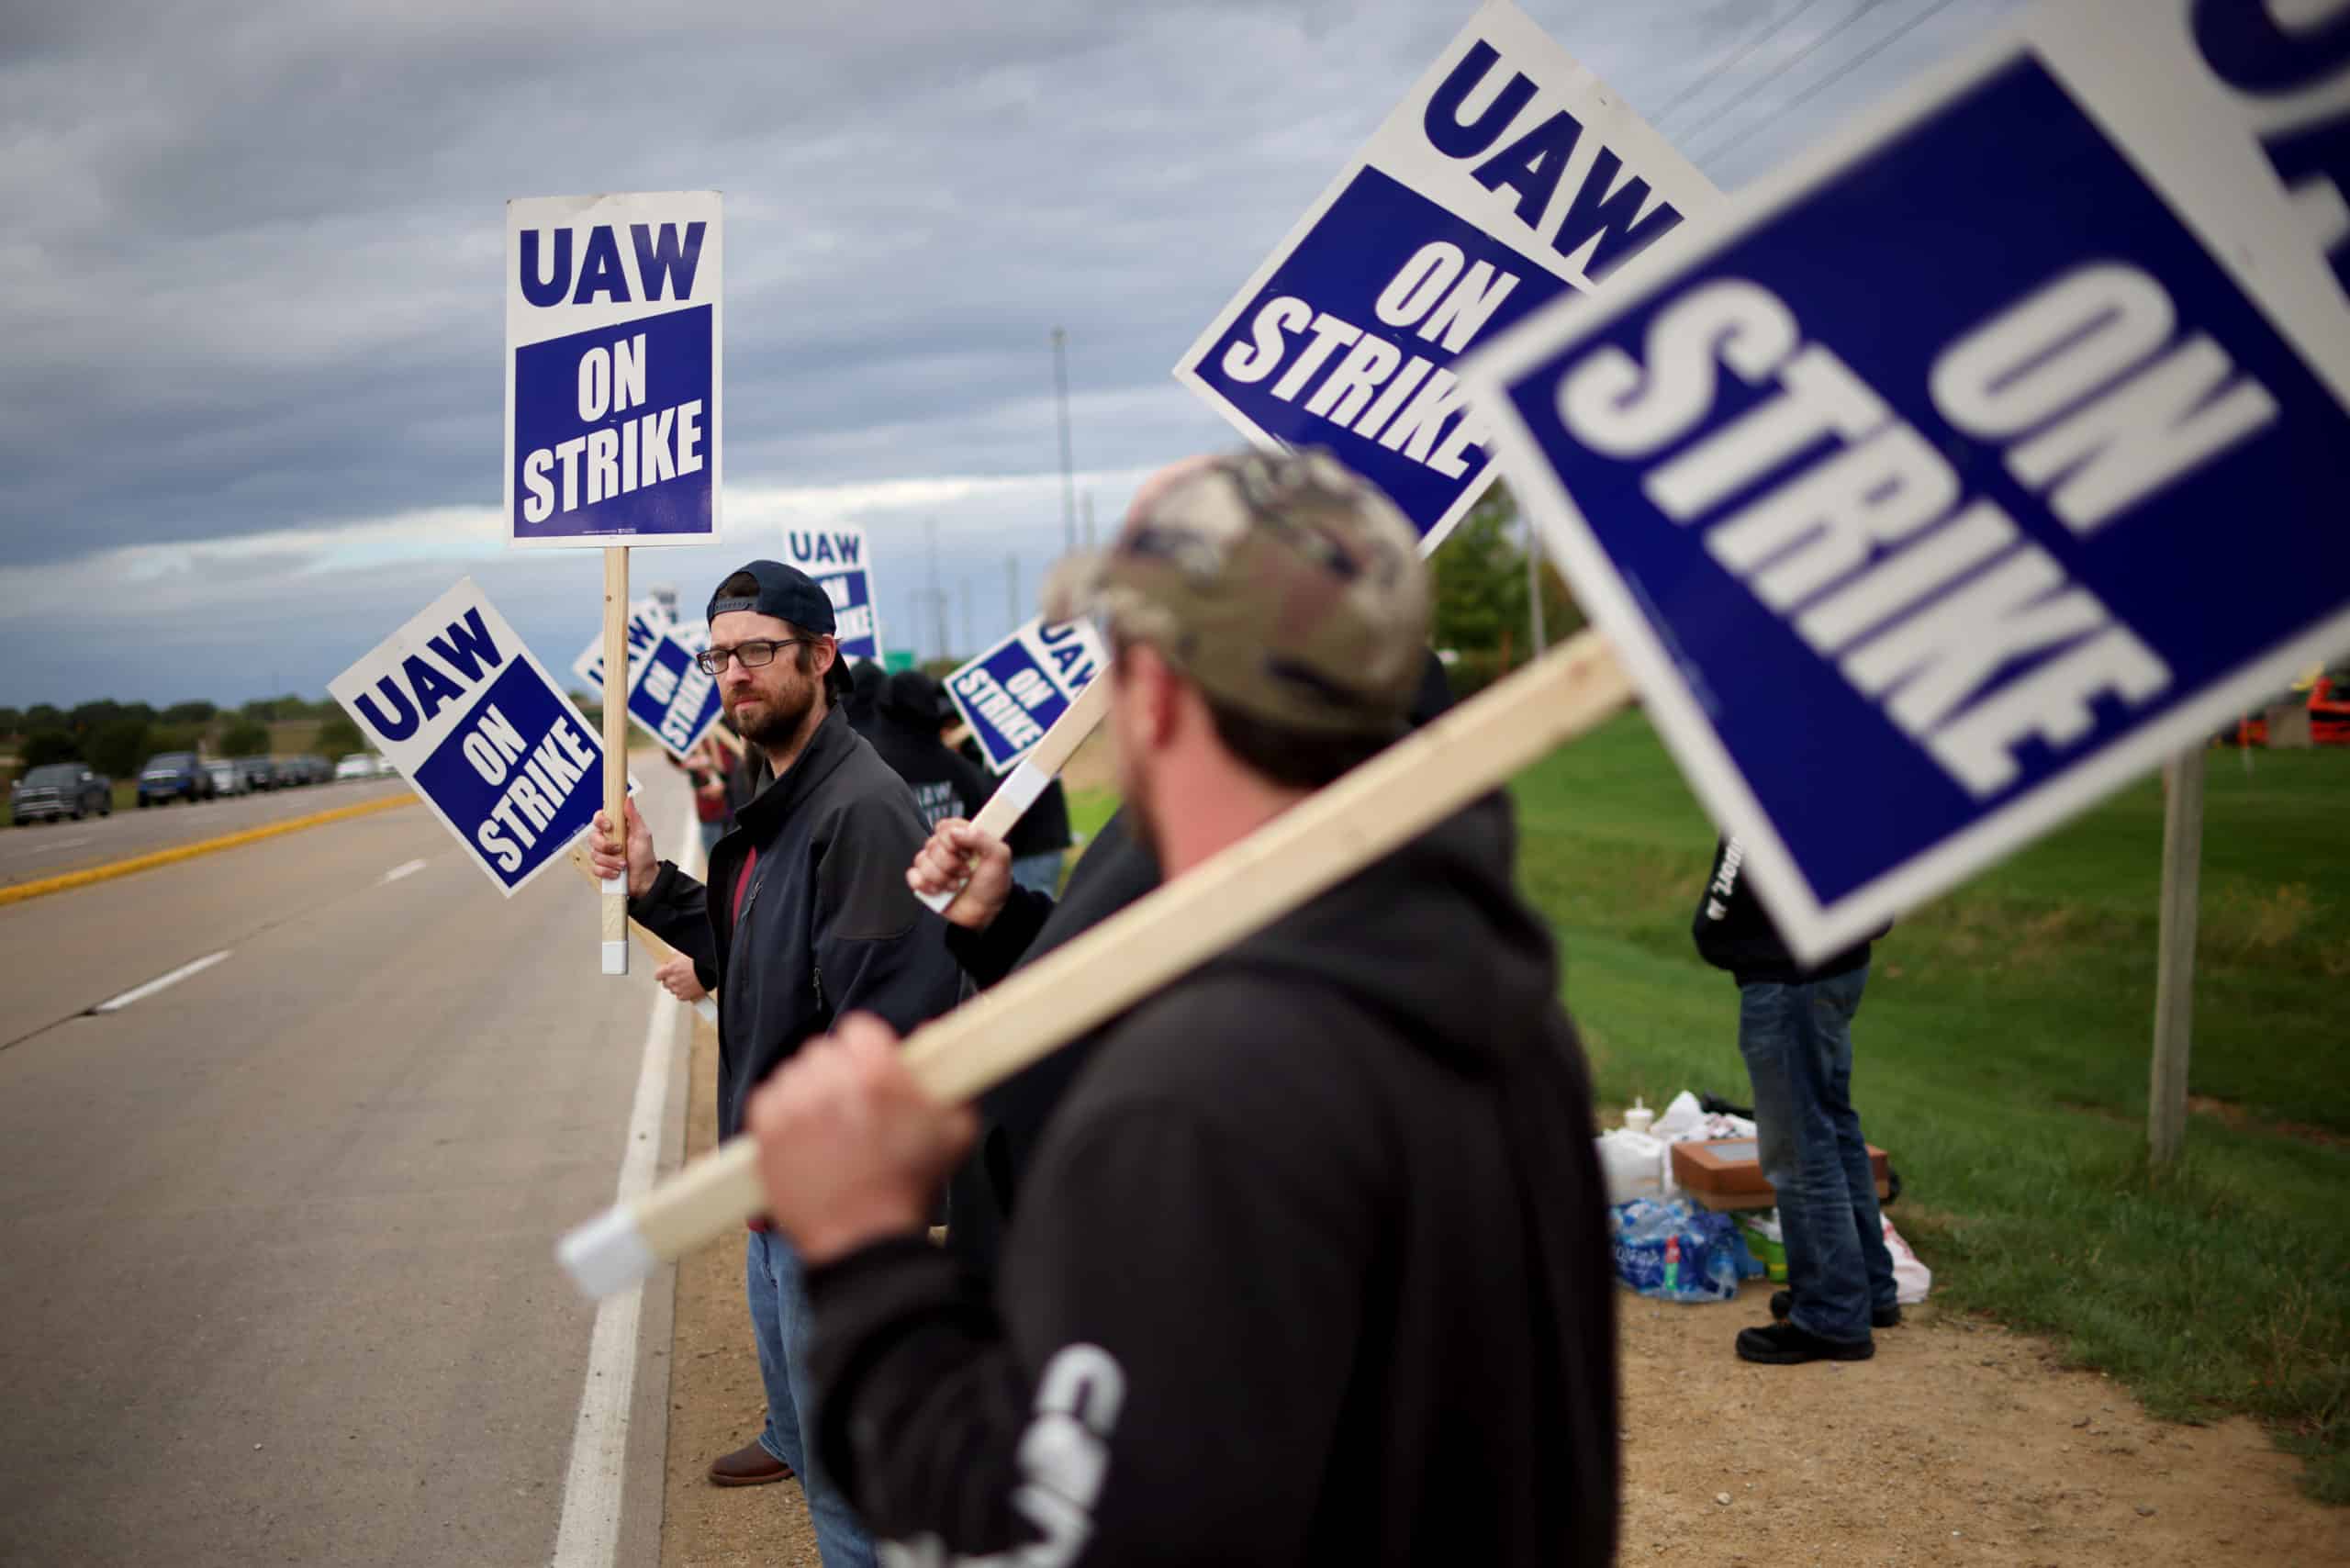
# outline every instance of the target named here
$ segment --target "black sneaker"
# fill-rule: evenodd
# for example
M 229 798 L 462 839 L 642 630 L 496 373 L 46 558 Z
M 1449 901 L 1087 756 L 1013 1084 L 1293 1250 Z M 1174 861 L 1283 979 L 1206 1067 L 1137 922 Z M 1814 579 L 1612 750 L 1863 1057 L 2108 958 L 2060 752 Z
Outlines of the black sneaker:
M 1775 1322 L 1770 1326 L 1740 1330 L 1734 1344 L 1740 1360 L 1765 1364 L 1798 1364 L 1817 1361 L 1857 1361 L 1871 1359 L 1874 1351 L 1872 1338 L 1848 1343 L 1819 1338 L 1789 1322 Z
M 1897 1304 L 1886 1308 L 1871 1310 L 1871 1324 L 1873 1328 L 1885 1329 L 1900 1326 L 1903 1320 L 1901 1307 Z M 1774 1294 L 1770 1300 L 1770 1311 L 1774 1320 L 1785 1321 L 1791 1316 L 1792 1294 L 1790 1291 L 1782 1290 Z

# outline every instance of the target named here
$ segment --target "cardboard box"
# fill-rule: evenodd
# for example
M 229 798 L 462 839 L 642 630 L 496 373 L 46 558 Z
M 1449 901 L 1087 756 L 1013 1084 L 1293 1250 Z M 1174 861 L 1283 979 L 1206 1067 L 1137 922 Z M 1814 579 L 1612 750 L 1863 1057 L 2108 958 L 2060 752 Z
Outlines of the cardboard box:
M 1670 1158 L 1674 1181 L 1691 1200 L 1702 1207 L 1721 1212 L 1774 1207 L 1777 1202 L 1774 1190 L 1760 1170 L 1755 1139 L 1726 1139 L 1707 1142 L 1683 1142 L 1671 1146 Z M 1884 1150 L 1871 1144 L 1868 1148 L 1877 1195 L 1882 1200 L 1889 1192 L 1888 1159 Z

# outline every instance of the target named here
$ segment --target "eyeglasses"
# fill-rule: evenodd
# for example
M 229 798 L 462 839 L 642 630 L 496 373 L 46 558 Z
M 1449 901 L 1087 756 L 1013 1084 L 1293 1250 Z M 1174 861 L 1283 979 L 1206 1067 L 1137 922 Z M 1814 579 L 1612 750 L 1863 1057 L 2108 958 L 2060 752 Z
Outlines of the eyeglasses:
M 703 673 L 713 676 L 723 673 L 731 660 L 738 660 L 746 668 L 763 667 L 770 663 L 781 648 L 795 645 L 820 645 L 822 638 L 803 638 L 748 640 L 733 647 L 713 647 L 696 655 L 695 663 Z

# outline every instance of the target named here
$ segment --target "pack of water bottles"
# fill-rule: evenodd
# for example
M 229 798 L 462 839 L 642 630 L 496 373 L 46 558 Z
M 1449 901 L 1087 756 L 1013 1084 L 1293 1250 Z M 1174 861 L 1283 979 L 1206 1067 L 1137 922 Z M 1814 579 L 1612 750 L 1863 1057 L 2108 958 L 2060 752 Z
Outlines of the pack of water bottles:
M 1621 1282 L 1639 1294 L 1657 1299 L 1693 1303 L 1734 1300 L 1742 1278 L 1761 1276 L 1763 1266 L 1751 1256 L 1729 1215 L 1707 1211 L 1683 1199 L 1662 1201 L 1641 1197 L 1612 1207 L 1611 1214 L 1616 1270 Z

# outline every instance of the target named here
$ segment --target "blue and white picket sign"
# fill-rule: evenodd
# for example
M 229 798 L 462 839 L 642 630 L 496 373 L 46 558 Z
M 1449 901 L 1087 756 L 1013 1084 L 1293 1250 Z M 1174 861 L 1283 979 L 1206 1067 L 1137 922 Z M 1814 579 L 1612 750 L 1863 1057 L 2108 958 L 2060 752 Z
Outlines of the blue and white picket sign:
M 975 736 L 992 772 L 1003 774 L 1020 762 L 1106 664 L 1104 650 L 1091 624 L 1080 621 L 1049 624 L 1035 619 L 952 673 L 946 681 L 946 692 Z
M 675 624 L 666 610 L 656 600 L 648 599 L 632 603 L 624 627 L 632 669 L 632 679 L 643 656 Z M 599 633 L 595 644 L 574 661 L 573 672 L 600 694 L 603 685 L 601 636 Z
M 859 524 L 836 524 L 819 527 L 785 527 L 785 562 L 804 572 L 827 592 L 836 616 L 835 634 L 841 655 L 850 659 L 880 660 L 882 654 L 874 577 L 866 530 Z
M 2339 556 L 2350 451 L 2350 309 L 2264 158 L 2174 35 L 2117 27 L 2095 6 L 2056 6 L 2019 33 L 1949 67 L 1729 205 L 1685 242 L 1600 297 L 1545 311 L 1472 358 L 1463 377 L 1498 432 L 1504 466 L 1715 818 L 1744 838 L 1758 890 L 1799 954 L 1822 958 L 2176 753 L 2315 659 L 2350 647 L 2350 574 L 2315 567 Z
M 567 849 L 601 807 L 603 753 L 591 726 L 469 577 L 462 580 L 329 684 L 330 692 L 375 747 L 389 759 L 504 894 L 510 896 Z
M 649 600 L 633 605 L 625 629 L 630 649 L 627 711 L 630 717 L 681 762 L 719 720 L 723 707 L 715 678 L 702 672 L 693 660 L 708 641 L 702 628 L 670 622 L 658 605 Z M 604 690 L 601 634 L 574 660 L 573 671 L 599 694 Z
M 710 191 L 511 200 L 507 218 L 505 515 L 509 545 L 530 547 L 708 543 L 719 535 L 722 470 L 722 243 L 719 196 Z
M 2310 239 L 2324 252 L 2339 284 L 2350 291 L 2350 14 L 2340 12 L 2288 25 L 2282 16 L 2289 7 L 2234 0 L 2177 0 L 2152 13 L 2137 0 L 2102 0 L 2115 26 L 2169 25 L 2186 36 L 2194 57 L 2230 105 L 2242 127 L 2256 140 L 2291 196 Z
M 1712 185 L 1594 76 L 1506 0 L 1488 0 L 1183 357 L 1173 374 L 1258 444 L 1323 445 L 1395 499 L 1433 549 L 1484 489 L 1492 470 L 1487 427 L 1467 402 L 1451 366 L 1461 353 L 1566 292 L 1586 290 L 1719 199 Z

